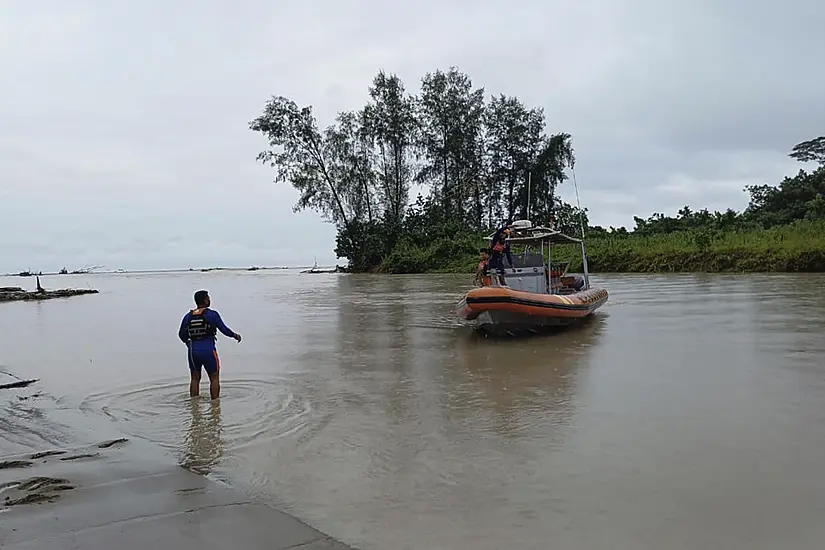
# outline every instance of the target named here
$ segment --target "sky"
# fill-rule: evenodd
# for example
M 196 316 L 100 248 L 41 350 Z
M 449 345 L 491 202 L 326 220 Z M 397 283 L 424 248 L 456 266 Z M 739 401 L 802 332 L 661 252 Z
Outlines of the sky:
M 786 156 L 795 143 L 825 134 L 825 3 L 818 0 L 667 0 L 522 0 L 514 2 L 430 0 L 407 2 L 308 0 L 164 1 L 3 0 L 0 11 L 0 272 L 103 266 L 109 269 L 159 269 L 219 266 L 334 264 L 334 228 L 313 212 L 292 213 L 297 194 L 287 183 L 273 183 L 274 170 L 255 161 L 266 140 L 247 128 L 271 95 L 284 95 L 303 105 L 312 105 L 321 126 L 329 124 L 337 112 L 363 106 L 372 77 L 381 69 L 399 75 L 413 94 L 427 72 L 456 66 L 490 94 L 514 95 L 545 110 L 548 133 L 565 131 L 573 135 L 579 195 L 594 225 L 633 227 L 633 215 L 674 214 L 684 205 L 720 210 L 747 207 L 746 184 L 777 183 L 805 166 Z M 564 200 L 575 201 L 572 183 L 558 189 Z

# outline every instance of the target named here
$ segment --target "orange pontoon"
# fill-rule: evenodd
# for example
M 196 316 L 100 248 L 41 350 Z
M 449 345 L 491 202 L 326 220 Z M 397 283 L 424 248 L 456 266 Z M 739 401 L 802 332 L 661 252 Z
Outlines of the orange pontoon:
M 546 227 L 535 227 L 527 220 L 516 222 L 510 238 L 511 245 L 521 245 L 525 249 L 520 253 L 513 253 L 513 265 L 505 265 L 505 286 L 498 285 L 498 278 L 494 272 L 484 279 L 482 287 L 468 291 L 458 304 L 457 315 L 463 319 L 476 322 L 478 328 L 486 332 L 505 333 L 532 331 L 549 326 L 569 325 L 590 315 L 608 300 L 608 292 L 604 289 L 590 287 L 585 247 L 582 241 Z M 550 257 L 551 246 L 560 244 L 580 244 L 582 253 L 584 276 L 570 276 L 565 273 L 570 262 L 553 262 L 549 259 L 545 261 L 545 250 Z

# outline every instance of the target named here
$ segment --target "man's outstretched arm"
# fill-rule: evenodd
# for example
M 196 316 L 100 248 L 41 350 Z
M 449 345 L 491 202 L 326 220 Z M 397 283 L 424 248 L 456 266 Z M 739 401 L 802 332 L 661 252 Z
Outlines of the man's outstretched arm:
M 219 329 L 221 333 L 228 337 L 237 339 L 238 335 L 225 324 L 220 315 L 217 311 L 211 310 L 213 314 L 213 322 L 215 326 Z

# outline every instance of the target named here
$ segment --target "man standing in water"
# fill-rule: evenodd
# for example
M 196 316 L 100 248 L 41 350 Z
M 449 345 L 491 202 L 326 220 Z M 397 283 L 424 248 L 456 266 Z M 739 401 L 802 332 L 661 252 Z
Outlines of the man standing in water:
M 210 395 L 213 400 L 218 399 L 220 391 L 219 376 L 220 362 L 216 347 L 216 330 L 220 330 L 227 337 L 234 338 L 237 342 L 241 343 L 241 336 L 230 329 L 225 325 L 218 312 L 209 308 L 211 300 L 206 290 L 199 290 L 194 295 L 196 309 L 190 311 L 183 317 L 178 333 L 179 339 L 187 345 L 190 374 L 190 397 L 198 397 L 201 378 L 201 367 L 205 369 L 210 381 Z

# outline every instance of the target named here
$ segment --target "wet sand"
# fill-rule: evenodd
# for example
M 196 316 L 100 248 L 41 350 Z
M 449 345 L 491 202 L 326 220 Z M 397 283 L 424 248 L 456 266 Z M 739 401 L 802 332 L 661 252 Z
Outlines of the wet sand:
M 49 449 L 0 459 L 0 548 L 7 550 L 64 550 L 68 548 L 91 550 L 165 548 L 209 550 L 233 548 L 276 550 L 299 547 L 306 550 L 345 550 L 350 548 L 282 512 L 161 458 L 151 459 L 152 449 L 136 451 L 135 447 L 151 445 L 119 438 L 76 449 Z

